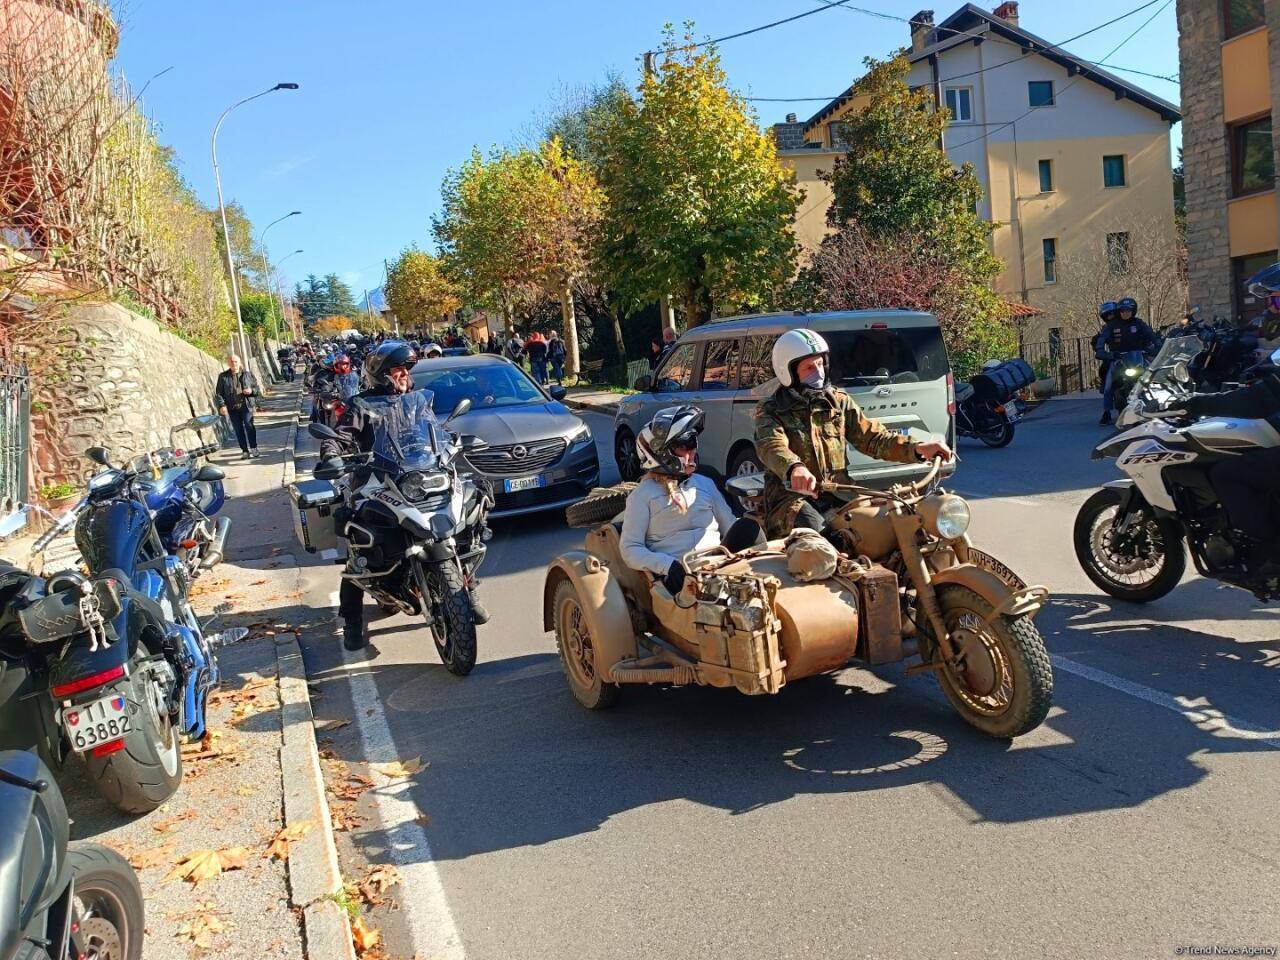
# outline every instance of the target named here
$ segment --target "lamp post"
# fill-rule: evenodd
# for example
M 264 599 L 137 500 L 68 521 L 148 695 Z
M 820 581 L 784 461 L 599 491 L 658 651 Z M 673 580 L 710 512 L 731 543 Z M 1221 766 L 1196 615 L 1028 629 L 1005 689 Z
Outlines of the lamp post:
M 270 295 L 271 287 L 270 271 L 265 244 L 265 236 L 271 227 L 293 216 L 300 215 L 301 211 L 295 210 L 274 220 L 265 226 L 260 233 L 259 238 L 260 247 L 262 251 L 263 275 L 268 285 L 268 295 Z M 279 324 L 273 322 L 273 330 L 278 340 L 279 334 Z M 274 300 L 271 311 L 274 315 Z M 281 317 L 283 319 L 283 307 Z
M 247 342 L 245 338 L 232 250 L 223 197 L 216 148 L 216 139 L 223 122 L 230 113 L 244 104 L 278 90 L 296 90 L 300 86 L 296 83 L 279 83 L 271 88 L 236 102 L 223 112 L 215 125 L 211 138 L 211 154 L 220 215 L 229 270 L 233 304 L 237 322 L 237 331 L 239 344 L 238 353 L 247 354 Z
M 285 307 L 285 303 L 282 290 L 284 289 L 278 280 L 275 288 L 280 302 L 281 316 L 282 323 L 285 319 L 286 314 Z M 305 252 L 301 249 L 298 249 L 282 258 L 277 265 L 277 272 L 279 272 L 279 266 L 293 256 Z M 297 331 L 294 331 L 296 337 Z

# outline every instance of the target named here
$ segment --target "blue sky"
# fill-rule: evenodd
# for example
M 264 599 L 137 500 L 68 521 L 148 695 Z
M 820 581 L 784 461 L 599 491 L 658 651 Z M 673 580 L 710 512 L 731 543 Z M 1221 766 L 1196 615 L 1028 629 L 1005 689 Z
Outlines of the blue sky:
M 159 125 L 161 140 L 177 148 L 184 174 L 207 203 L 215 201 L 208 140 L 218 114 L 234 101 L 283 81 L 298 82 L 302 89 L 272 94 L 243 107 L 226 120 L 218 140 L 225 195 L 242 202 L 259 228 L 293 209 L 304 213 L 274 227 L 266 238 L 275 259 L 303 247 L 284 267 L 290 278 L 335 272 L 361 294 L 382 281 L 382 262 L 411 242 L 430 248 L 430 217 L 438 208 L 440 179 L 476 145 L 511 144 L 525 137 L 562 88 L 597 82 L 612 70 L 634 83 L 640 51 L 657 45 L 663 22 L 694 19 L 698 33 L 717 37 L 825 5 L 822 0 L 378 0 L 116 0 L 123 30 L 117 64 L 137 89 L 158 71 L 174 67 L 145 91 L 145 109 Z M 906 23 L 835 8 L 721 46 L 730 83 L 749 97 L 824 97 L 837 95 L 854 79 L 865 55 L 881 56 L 909 41 Z M 1159 14 L 1110 63 L 1173 76 L 1178 70 L 1175 4 L 1158 5 L 1067 46 L 1075 54 L 1095 61 L 1109 52 L 1157 10 Z M 1021 0 L 1021 26 L 1056 43 L 1138 6 L 1144 0 Z M 856 6 L 901 18 L 913 16 L 925 0 L 856 0 Z M 817 102 L 756 103 L 762 124 L 777 122 L 791 109 L 803 117 L 817 110 Z M 1174 104 L 1180 101 L 1176 83 L 1121 74 Z M 934 2 L 938 22 L 960 6 Z

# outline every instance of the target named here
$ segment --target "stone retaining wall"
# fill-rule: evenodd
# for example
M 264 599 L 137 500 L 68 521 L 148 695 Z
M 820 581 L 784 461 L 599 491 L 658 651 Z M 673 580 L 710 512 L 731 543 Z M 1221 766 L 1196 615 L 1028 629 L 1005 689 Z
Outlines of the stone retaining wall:
M 164 330 L 156 323 L 115 304 L 71 304 L 51 318 L 34 319 L 22 324 L 14 337 L 19 355 L 28 362 L 32 377 L 32 441 L 34 489 L 57 479 L 76 483 L 90 466 L 82 452 L 91 445 L 107 446 L 117 460 L 168 444 L 170 427 L 199 414 L 215 412 L 211 395 L 223 362 Z M 260 375 L 264 388 L 271 382 Z

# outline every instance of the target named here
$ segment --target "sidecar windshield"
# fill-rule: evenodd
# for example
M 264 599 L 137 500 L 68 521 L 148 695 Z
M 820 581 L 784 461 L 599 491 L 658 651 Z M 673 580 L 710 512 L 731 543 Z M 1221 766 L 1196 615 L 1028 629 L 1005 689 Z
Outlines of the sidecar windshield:
M 434 468 L 438 458 L 440 438 L 440 427 L 432 409 L 433 393 L 425 390 L 415 390 L 402 395 L 365 398 L 359 401 L 361 414 L 372 426 L 374 434 L 372 450 L 377 468 L 399 472 L 428 470 Z

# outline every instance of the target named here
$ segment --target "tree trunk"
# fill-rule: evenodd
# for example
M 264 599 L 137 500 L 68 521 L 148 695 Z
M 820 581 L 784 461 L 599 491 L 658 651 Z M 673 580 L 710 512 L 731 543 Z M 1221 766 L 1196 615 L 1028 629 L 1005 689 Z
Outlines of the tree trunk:
M 617 311 L 609 309 L 608 313 L 615 338 L 618 362 L 624 370 L 627 364 L 626 351 L 621 323 Z M 625 384 L 625 386 L 630 386 L 630 384 Z
M 710 321 L 712 317 L 712 307 L 710 293 L 705 287 L 698 283 L 690 283 L 686 289 L 684 298 L 686 317 L 686 329 L 691 329 L 702 325 Z
M 511 306 L 508 300 L 504 299 L 502 303 L 504 331 L 505 333 L 505 339 L 510 340 L 514 335 L 514 324 Z
M 565 373 L 570 376 L 576 376 L 579 371 L 580 365 L 578 333 L 576 323 L 574 300 L 570 283 L 567 277 L 561 280 L 558 293 L 561 303 L 566 354 Z

